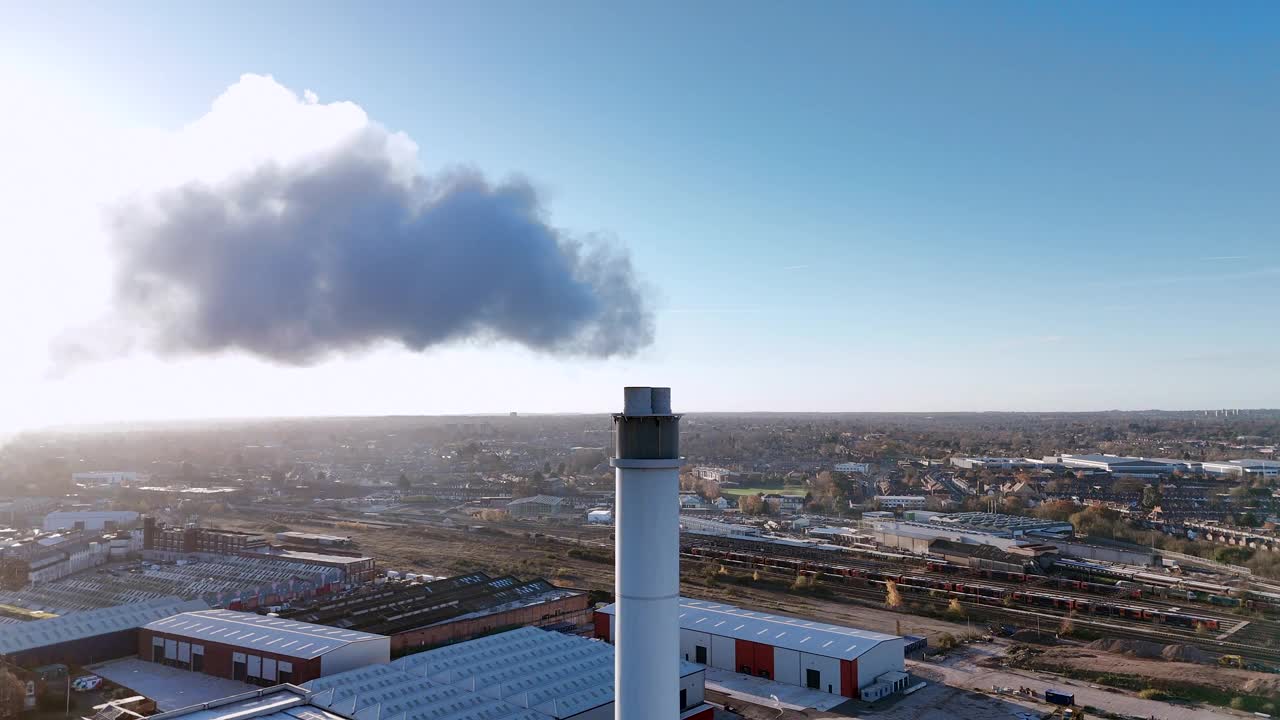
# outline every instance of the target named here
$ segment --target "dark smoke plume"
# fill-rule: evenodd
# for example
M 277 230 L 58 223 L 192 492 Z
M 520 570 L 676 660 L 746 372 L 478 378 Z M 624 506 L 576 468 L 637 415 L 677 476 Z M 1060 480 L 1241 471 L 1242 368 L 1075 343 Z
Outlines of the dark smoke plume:
M 219 185 L 190 184 L 116 211 L 111 229 L 119 263 L 115 308 L 159 351 L 180 354 L 239 350 L 285 364 L 306 365 L 334 354 L 392 341 L 415 351 L 453 340 L 476 338 L 513 341 L 539 351 L 600 356 L 632 353 L 652 341 L 653 321 L 626 254 L 603 243 L 573 239 L 548 224 L 534 188 L 521 180 L 492 184 L 475 172 L 461 172 L 405 181 L 397 176 L 384 148 L 385 138 L 372 131 L 340 148 L 289 166 L 269 165 Z

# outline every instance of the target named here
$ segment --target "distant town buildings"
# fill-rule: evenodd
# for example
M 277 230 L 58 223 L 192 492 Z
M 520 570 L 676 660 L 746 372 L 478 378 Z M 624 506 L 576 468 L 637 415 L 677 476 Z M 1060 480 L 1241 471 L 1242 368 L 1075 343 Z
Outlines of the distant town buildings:
M 264 549 L 267 545 L 267 540 L 264 534 L 192 526 L 180 527 L 158 525 L 153 518 L 148 517 L 144 520 L 143 537 L 143 549 L 174 553 L 196 553 L 229 554 Z
M 1202 470 L 1207 474 L 1238 477 L 1258 477 L 1271 478 L 1280 477 L 1280 461 L 1276 460 L 1246 459 L 1239 459 L 1220 462 L 1207 462 L 1201 463 Z
M 801 494 L 775 493 L 764 494 L 763 500 L 776 511 L 788 513 L 794 513 L 799 511 L 803 508 L 805 501 L 805 495 Z
M 1044 463 L 1024 458 L 992 457 L 951 457 L 951 464 L 958 468 L 974 470 L 990 470 L 988 471 L 1027 469 L 1038 467 Z
M 1070 468 L 1105 471 L 1115 476 L 1126 477 L 1152 478 L 1166 476 L 1178 471 L 1184 471 L 1188 469 L 1186 464 L 1179 461 L 1161 460 L 1103 454 L 1062 454 L 1064 455 L 1046 457 L 1043 461 L 1058 463 Z
M 878 495 L 874 498 L 877 505 L 881 508 L 897 508 L 924 509 L 928 498 L 924 496 L 904 495 Z
M 91 471 L 72 473 L 71 477 L 73 484 L 89 486 L 111 485 L 115 486 L 136 484 L 140 480 L 145 480 L 147 476 L 131 471 Z
M 132 511 L 74 511 L 72 512 L 53 512 L 46 515 L 43 521 L 43 529 L 47 532 L 55 532 L 61 530 L 102 530 L 108 527 L 122 526 L 137 521 L 139 513 Z
M 519 498 L 508 503 L 505 508 L 513 518 L 538 518 L 567 516 L 573 512 L 568 502 L 562 496 L 536 495 L 528 497 Z
M 693 474 L 697 477 L 701 479 L 719 483 L 719 482 L 734 481 L 738 475 L 733 471 L 725 468 L 719 467 L 698 466 L 693 469 Z
M 845 462 L 833 465 L 833 470 L 837 472 L 869 474 L 871 470 L 871 464 L 864 462 Z

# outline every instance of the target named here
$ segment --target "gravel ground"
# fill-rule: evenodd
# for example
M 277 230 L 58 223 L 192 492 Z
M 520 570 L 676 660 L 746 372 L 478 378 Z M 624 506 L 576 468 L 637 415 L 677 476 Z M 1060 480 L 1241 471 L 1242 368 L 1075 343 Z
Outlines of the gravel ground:
M 978 664 L 1002 652 L 998 646 L 972 645 L 953 653 L 942 662 L 908 662 L 908 671 L 921 679 L 958 688 L 981 688 L 988 691 L 992 685 L 1016 688 L 1022 686 L 1030 687 L 1042 694 L 1047 687 L 1075 693 L 1077 706 L 1091 705 L 1107 711 L 1139 718 L 1156 718 L 1160 720 L 1214 720 L 1222 718 L 1254 717 L 1249 714 L 1225 709 L 1180 705 L 1141 699 L 1135 695 L 1043 673 L 1018 670 L 993 670 Z M 1049 705 L 1031 702 L 1028 706 L 1047 710 Z

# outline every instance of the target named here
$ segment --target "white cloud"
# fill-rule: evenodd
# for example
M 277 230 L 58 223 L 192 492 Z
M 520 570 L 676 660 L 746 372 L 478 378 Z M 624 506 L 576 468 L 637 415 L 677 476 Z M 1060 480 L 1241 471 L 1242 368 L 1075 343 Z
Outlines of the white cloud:
M 1 77 L 7 108 L 0 116 L 0 193 L 0 334 L 7 346 L 0 383 L 5 409 L 0 412 L 0 426 L 46 421 L 46 393 L 57 389 L 44 381 L 49 370 L 48 345 L 59 331 L 81 318 L 99 316 L 110 292 L 112 266 L 104 224 L 108 209 L 123 200 L 162 187 L 193 180 L 216 182 L 266 162 L 289 164 L 337 146 L 374 124 L 358 105 L 348 102 L 322 103 L 313 91 L 300 96 L 268 76 L 245 75 L 216 98 L 205 115 L 181 128 L 135 128 L 114 126 L 101 109 L 89 106 L 87 99 L 41 82 L 36 75 L 9 72 Z M 407 178 L 419 170 L 418 147 L 403 133 L 384 133 L 389 157 L 395 160 L 397 174 Z M 90 328 L 100 334 L 114 332 L 111 328 Z

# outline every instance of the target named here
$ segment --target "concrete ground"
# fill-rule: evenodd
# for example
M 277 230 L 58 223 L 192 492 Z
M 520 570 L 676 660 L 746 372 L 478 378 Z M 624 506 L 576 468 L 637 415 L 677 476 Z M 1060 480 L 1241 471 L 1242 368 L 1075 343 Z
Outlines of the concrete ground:
M 963 689 L 932 683 L 908 696 L 893 696 L 873 705 L 863 707 L 850 713 L 852 717 L 880 720 L 1039 720 L 1047 711 L 1008 700 L 989 696 Z
M 90 671 L 155 701 L 160 711 L 169 711 L 259 689 L 253 685 L 175 668 L 134 658 L 127 658 L 89 667 Z
M 815 690 L 715 668 L 707 667 L 705 676 L 707 688 L 716 690 L 731 698 L 750 703 L 782 709 L 800 710 L 809 709 L 828 710 L 845 702 L 845 697 Z
M 870 720 L 1032 720 L 1043 717 L 1054 708 L 1041 699 L 990 692 L 992 687 L 1008 688 L 1031 687 L 1042 698 L 1046 687 L 1075 693 L 1077 706 L 1093 706 L 1112 713 L 1134 718 L 1164 720 L 1220 720 L 1253 716 L 1228 709 L 1184 705 L 1141 699 L 1134 694 L 1050 675 L 1013 669 L 990 669 L 977 663 L 1004 652 L 1002 645 L 983 643 L 963 646 L 938 662 L 907 661 L 907 669 L 915 679 L 927 682 L 925 687 L 907 696 L 898 695 L 870 704 L 748 676 L 709 668 L 707 678 L 707 699 L 731 707 L 747 720 L 797 720 L 851 718 Z

